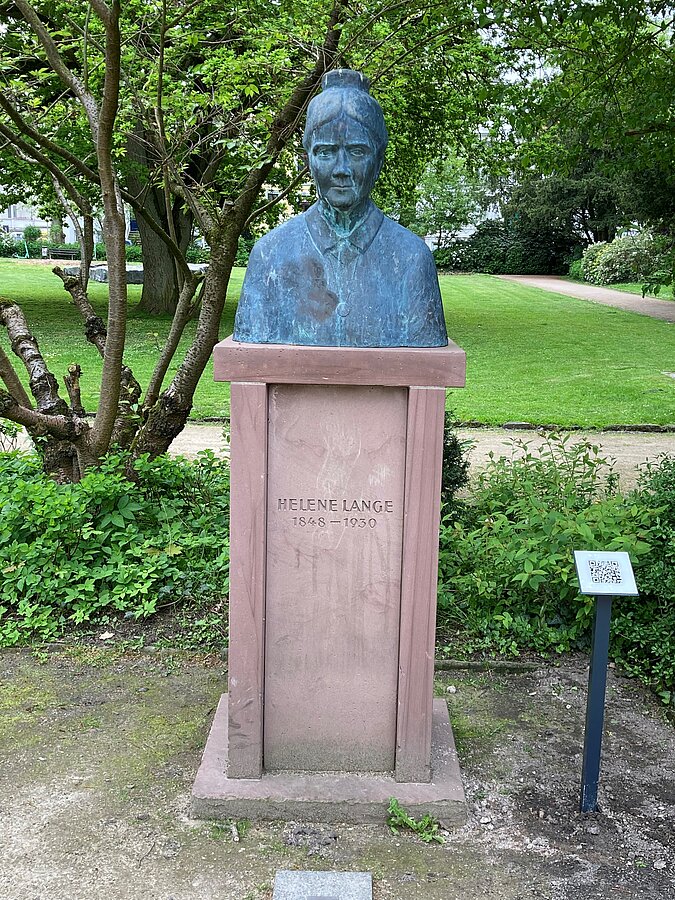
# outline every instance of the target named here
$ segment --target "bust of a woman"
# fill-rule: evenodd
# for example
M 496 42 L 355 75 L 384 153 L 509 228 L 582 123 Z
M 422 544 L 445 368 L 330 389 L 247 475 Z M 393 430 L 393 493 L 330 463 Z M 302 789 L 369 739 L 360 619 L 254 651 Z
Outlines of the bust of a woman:
M 434 258 L 423 240 L 387 217 L 369 199 L 381 169 L 388 138 L 382 110 L 369 93 L 368 81 L 358 72 L 337 69 L 324 76 L 323 90 L 309 105 L 303 141 L 319 199 L 311 208 L 269 232 L 257 242 L 251 253 L 235 321 L 234 339 L 241 342 L 356 347 L 436 347 L 448 343 Z

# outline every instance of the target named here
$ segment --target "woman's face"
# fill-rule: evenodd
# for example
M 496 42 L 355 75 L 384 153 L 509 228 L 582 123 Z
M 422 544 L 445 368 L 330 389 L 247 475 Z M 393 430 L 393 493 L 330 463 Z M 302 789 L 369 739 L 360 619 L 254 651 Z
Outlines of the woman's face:
M 313 133 L 309 154 L 309 165 L 319 196 L 331 206 L 341 212 L 348 212 L 369 196 L 380 172 L 380 162 L 369 133 L 362 125 L 346 116 L 342 115 L 320 127 Z

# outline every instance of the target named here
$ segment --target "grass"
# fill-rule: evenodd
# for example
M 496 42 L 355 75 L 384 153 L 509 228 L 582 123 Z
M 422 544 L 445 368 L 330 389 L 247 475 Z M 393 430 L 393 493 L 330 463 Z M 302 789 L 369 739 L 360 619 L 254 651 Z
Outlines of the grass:
M 450 392 L 448 402 L 461 419 L 495 425 L 514 420 L 565 426 L 601 427 L 612 424 L 671 423 L 675 420 L 675 379 L 666 374 L 675 371 L 675 328 L 668 323 L 486 276 L 441 276 L 440 280 L 450 337 L 467 351 L 467 388 Z M 48 266 L 15 260 L 0 260 L 0 297 L 20 301 L 52 371 L 61 379 L 69 363 L 77 360 L 83 368 L 83 397 L 88 410 L 95 408 L 101 363 L 95 351 L 84 341 L 79 316 Z M 158 349 L 169 328 L 169 319 L 145 316 L 136 309 L 141 287 L 129 286 L 129 329 L 125 359 L 142 384 L 146 384 Z M 193 418 L 227 415 L 229 403 L 228 385 L 214 384 L 212 366 L 207 367 L 195 397 Z M 230 335 L 244 270 L 234 270 L 221 325 L 221 337 Z M 105 315 L 106 287 L 95 283 L 90 290 L 97 311 Z M 191 323 L 181 346 L 184 350 L 195 331 Z M 0 332 L 0 344 L 7 350 L 6 334 Z
M 606 287 L 616 290 L 642 295 L 642 283 L 620 283 L 616 284 L 608 285 Z M 674 300 L 672 286 L 667 286 L 663 285 L 657 296 L 652 293 L 647 294 L 647 298 L 652 298 L 668 300 Z
M 636 294 L 642 297 L 642 282 L 636 282 L 632 283 L 620 283 L 599 285 L 608 289 Z M 649 292 L 645 297 L 655 299 L 673 300 L 673 288 L 669 285 L 663 285 L 658 295 Z M 568 276 L 566 280 L 576 284 L 590 284 L 582 279 Z

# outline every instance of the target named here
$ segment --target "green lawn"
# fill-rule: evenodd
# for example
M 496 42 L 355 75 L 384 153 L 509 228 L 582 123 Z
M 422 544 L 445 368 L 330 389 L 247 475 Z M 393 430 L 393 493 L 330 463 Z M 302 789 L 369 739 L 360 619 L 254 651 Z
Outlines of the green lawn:
M 642 282 L 635 282 L 633 283 L 620 283 L 600 285 L 608 289 L 626 292 L 635 294 L 642 296 Z M 674 300 L 672 286 L 663 285 L 658 295 L 650 294 L 646 294 L 647 298 L 651 298 L 669 300 Z M 576 284 L 590 284 L 581 279 L 567 277 L 566 280 Z
M 675 372 L 675 325 L 486 276 L 440 276 L 450 337 L 468 352 L 467 389 L 450 392 L 448 403 L 461 418 L 494 425 L 514 420 L 594 427 L 617 423 L 636 424 L 648 422 L 667 424 L 675 422 L 675 379 L 664 373 Z M 83 367 L 83 396 L 88 409 L 95 407 L 100 359 L 84 340 L 79 316 L 49 267 L 13 260 L 0 260 L 0 296 L 21 302 L 52 370 L 60 378 L 71 361 L 78 361 Z M 158 346 L 168 329 L 170 320 L 147 317 L 135 311 L 141 288 L 132 286 L 126 360 L 143 385 L 147 382 Z M 194 417 L 222 416 L 228 409 L 228 386 L 213 384 L 211 367 L 207 368 L 195 398 Z M 231 283 L 221 329 L 222 337 L 231 333 L 236 300 L 245 270 L 236 269 Z M 106 286 L 92 285 L 91 298 L 101 314 L 105 313 Z M 1 332 L 0 341 L 7 348 L 6 334 Z M 195 329 L 190 326 L 184 344 Z
M 633 293 L 642 296 L 642 283 L 616 283 L 618 284 L 606 285 L 611 289 Z M 667 286 L 663 285 L 656 299 L 673 300 L 673 291 L 672 286 Z M 646 297 L 651 298 L 656 295 L 649 294 Z

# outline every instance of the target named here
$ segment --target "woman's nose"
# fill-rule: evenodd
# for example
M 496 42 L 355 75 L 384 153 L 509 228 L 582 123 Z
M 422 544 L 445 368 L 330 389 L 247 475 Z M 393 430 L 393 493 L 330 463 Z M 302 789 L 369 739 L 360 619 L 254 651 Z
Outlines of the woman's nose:
M 345 149 L 346 148 L 340 148 L 337 154 L 333 174 L 348 176 L 352 174 L 351 163 L 349 156 Z

